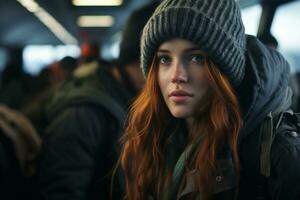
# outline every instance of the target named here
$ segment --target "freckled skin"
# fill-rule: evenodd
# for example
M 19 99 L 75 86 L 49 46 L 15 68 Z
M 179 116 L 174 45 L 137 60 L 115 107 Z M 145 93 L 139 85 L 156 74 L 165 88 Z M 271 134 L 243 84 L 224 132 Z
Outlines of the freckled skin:
M 158 81 L 160 89 L 167 106 L 174 117 L 187 119 L 194 116 L 200 101 L 204 98 L 208 90 L 208 84 L 204 74 L 204 53 L 198 49 L 196 45 L 186 40 L 178 39 L 175 39 L 164 42 L 159 48 L 157 52 L 158 62 Z M 169 96 L 175 91 L 184 91 L 191 95 Z

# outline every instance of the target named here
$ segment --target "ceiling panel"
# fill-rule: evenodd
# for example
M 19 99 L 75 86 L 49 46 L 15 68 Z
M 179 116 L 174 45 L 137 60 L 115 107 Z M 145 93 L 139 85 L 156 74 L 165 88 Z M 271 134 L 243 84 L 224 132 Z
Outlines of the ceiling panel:
M 132 10 L 154 0 L 124 0 L 124 4 L 119 7 L 76 7 L 72 5 L 71 0 L 36 0 L 36 2 L 42 6 L 45 10 L 55 17 L 55 19 L 61 23 L 67 31 L 68 30 L 79 42 L 90 40 L 102 42 L 108 41 L 110 37 L 122 29 L 125 20 Z M 56 36 L 31 13 L 29 12 L 15 0 L 0 0 L 0 46 L 7 45 L 13 45 L 42 44 L 51 44 L 56 45 L 62 43 Z M 76 24 L 77 18 L 81 15 L 113 15 L 115 18 L 115 25 L 110 28 L 79 28 Z M 242 7 L 252 5 L 258 2 L 260 0 L 240 0 L 239 2 Z

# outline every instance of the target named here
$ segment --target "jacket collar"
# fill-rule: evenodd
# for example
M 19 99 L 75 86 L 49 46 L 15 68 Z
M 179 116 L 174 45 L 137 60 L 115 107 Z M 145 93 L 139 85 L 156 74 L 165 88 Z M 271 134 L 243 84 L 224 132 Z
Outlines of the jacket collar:
M 244 123 L 240 136 L 240 142 L 250 133 L 257 128 L 263 119 L 271 112 L 275 111 L 280 112 L 290 107 L 291 103 L 291 90 L 288 86 L 288 81 L 290 73 L 289 65 L 282 55 L 275 50 L 269 48 L 263 44 L 254 36 L 247 36 L 246 67 L 246 73 L 243 82 L 237 90 L 237 93 L 242 111 Z

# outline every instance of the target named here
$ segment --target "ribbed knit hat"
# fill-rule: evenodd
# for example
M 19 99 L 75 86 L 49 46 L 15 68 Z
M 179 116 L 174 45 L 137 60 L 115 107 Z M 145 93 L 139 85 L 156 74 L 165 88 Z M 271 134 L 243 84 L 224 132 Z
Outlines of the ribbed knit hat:
M 235 0 L 164 0 L 158 7 L 145 26 L 143 31 L 141 45 L 141 66 L 145 76 L 148 72 L 156 51 L 162 43 L 170 39 L 179 38 L 188 40 L 194 43 L 209 56 L 210 59 L 217 64 L 222 72 L 227 75 L 233 86 L 238 86 L 243 79 L 245 72 L 245 50 L 246 42 L 243 23 L 242 22 L 240 10 Z

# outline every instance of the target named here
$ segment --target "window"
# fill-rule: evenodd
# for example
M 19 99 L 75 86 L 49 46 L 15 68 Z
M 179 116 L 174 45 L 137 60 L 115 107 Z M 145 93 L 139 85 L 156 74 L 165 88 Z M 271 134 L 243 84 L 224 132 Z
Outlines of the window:
M 288 60 L 290 64 L 293 71 L 300 71 L 300 11 L 300 2 L 294 2 L 280 6 L 277 10 L 275 15 L 271 30 L 272 33 L 278 41 L 279 45 L 279 50 Z
M 259 24 L 259 21 L 261 16 L 262 8 L 259 4 L 258 4 L 242 9 L 242 18 L 245 28 L 245 29 L 246 34 L 255 35 L 256 37 Z
M 38 45 L 29 45 L 24 49 L 23 53 L 24 71 L 32 75 L 36 75 L 44 68 L 66 56 L 78 57 L 80 54 L 80 50 L 78 46 L 66 46 L 60 45 L 62 46 Z

